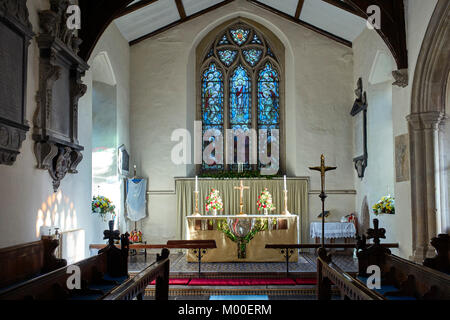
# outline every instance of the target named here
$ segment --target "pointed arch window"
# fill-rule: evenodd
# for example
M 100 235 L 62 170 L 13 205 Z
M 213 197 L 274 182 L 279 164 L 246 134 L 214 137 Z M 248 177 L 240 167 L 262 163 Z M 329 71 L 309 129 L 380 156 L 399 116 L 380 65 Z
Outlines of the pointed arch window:
M 279 136 L 282 136 L 281 107 L 281 92 L 280 88 L 281 70 L 278 58 L 263 33 L 242 22 L 238 22 L 225 29 L 220 30 L 213 41 L 209 43 L 201 61 L 200 71 L 202 79 L 201 84 L 201 115 L 203 132 L 212 129 L 224 138 L 223 143 L 215 145 L 217 151 L 234 150 L 233 163 L 226 163 L 227 158 L 224 154 L 221 164 L 216 158 L 213 162 L 203 160 L 201 170 L 255 170 L 262 167 L 258 151 L 263 150 L 269 157 L 271 153 L 271 142 L 276 138 L 271 135 L 271 129 L 279 129 Z M 245 162 L 239 161 L 237 154 L 237 137 L 233 136 L 232 140 L 226 138 L 226 129 L 241 130 L 249 135 L 245 137 Z M 255 139 L 261 138 L 258 134 L 260 129 L 268 129 L 268 143 L 251 142 L 249 131 L 256 132 Z M 203 150 L 210 144 L 215 144 L 214 136 L 203 143 Z M 258 155 L 256 163 L 251 161 L 250 153 Z M 252 144 L 261 150 L 250 150 Z M 284 156 L 280 149 L 280 158 Z

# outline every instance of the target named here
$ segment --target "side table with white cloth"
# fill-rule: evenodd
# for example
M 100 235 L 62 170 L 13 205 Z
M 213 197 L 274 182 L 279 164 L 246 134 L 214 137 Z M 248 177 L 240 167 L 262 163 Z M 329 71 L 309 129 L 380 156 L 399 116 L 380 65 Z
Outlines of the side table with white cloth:
M 354 223 L 350 222 L 325 222 L 325 227 L 324 225 L 325 232 L 324 236 L 325 240 L 329 239 L 330 243 L 334 243 L 336 239 L 344 239 L 347 244 L 349 239 L 354 239 L 356 235 L 356 229 Z M 311 238 L 314 238 L 316 243 L 320 243 L 322 236 L 322 222 L 311 222 L 310 227 L 310 232 Z

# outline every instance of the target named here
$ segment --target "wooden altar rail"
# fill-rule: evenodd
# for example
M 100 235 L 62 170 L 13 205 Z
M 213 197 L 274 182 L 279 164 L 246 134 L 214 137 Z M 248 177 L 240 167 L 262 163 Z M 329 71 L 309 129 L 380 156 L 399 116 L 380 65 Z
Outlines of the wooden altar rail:
M 168 249 L 164 248 L 161 255 L 158 254 L 156 262 L 147 267 L 132 278 L 126 281 L 103 298 L 103 300 L 132 300 L 135 296 L 139 300 L 143 300 L 143 295 L 147 286 L 152 280 L 156 280 L 155 293 L 155 300 L 168 300 L 169 286 L 169 271 L 170 266 L 169 253 Z
M 382 295 L 369 289 L 360 282 L 352 277 L 332 262 L 329 263 L 325 261 L 320 257 L 317 258 L 317 296 L 318 300 L 331 300 L 331 284 L 337 286 L 341 292 L 341 295 L 352 300 L 387 300 Z
M 197 256 L 198 260 L 199 271 L 198 272 L 200 277 L 201 271 L 201 259 L 204 254 L 206 254 L 207 249 L 213 249 L 217 248 L 215 240 L 170 240 L 165 244 L 130 244 L 129 247 L 131 249 L 161 249 L 165 248 L 170 249 L 192 249 Z M 91 244 L 88 249 L 101 249 L 107 246 L 105 244 Z
M 321 244 L 266 244 L 265 249 L 277 249 L 281 250 L 281 254 L 284 255 L 286 263 L 286 275 L 289 276 L 289 260 L 292 254 L 294 249 L 317 249 L 321 247 Z M 325 244 L 325 248 L 342 248 L 346 249 L 351 248 L 356 248 L 356 243 L 346 243 L 342 244 Z M 381 245 L 382 247 L 389 248 L 399 248 L 399 243 L 386 243 Z

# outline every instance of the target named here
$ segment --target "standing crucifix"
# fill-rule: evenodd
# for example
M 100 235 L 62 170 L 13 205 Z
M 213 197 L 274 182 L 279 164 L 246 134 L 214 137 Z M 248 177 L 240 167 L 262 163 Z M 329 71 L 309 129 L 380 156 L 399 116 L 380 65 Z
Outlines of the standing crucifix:
M 318 171 L 321 173 L 321 192 L 319 196 L 322 202 L 322 245 L 320 249 L 319 250 L 319 256 L 322 252 L 322 254 L 326 254 L 324 238 L 325 226 L 325 200 L 327 196 L 325 193 L 325 173 L 328 171 L 335 170 L 338 168 L 336 167 L 329 167 L 325 166 L 325 158 L 323 154 L 321 156 L 321 165 L 318 167 L 311 167 L 308 169 Z
M 244 190 L 248 190 L 251 188 L 243 185 L 243 181 L 241 179 L 240 181 L 240 186 L 238 187 L 234 187 L 235 190 L 240 190 L 240 215 L 242 215 L 244 214 L 243 209 L 244 204 L 243 203 L 243 194 Z

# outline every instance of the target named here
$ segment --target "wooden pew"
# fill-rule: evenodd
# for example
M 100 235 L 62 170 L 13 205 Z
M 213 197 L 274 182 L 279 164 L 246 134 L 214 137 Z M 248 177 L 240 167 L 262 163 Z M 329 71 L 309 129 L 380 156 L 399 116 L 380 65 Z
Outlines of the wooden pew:
M 67 265 L 66 260 L 56 258 L 54 253 L 59 244 L 59 240 L 53 238 L 48 236 L 42 236 L 41 240 L 24 244 L 14 246 L 0 249 L 0 290 L 17 283 L 23 282 L 42 275 Z
M 120 235 L 118 231 L 113 231 L 113 224 L 110 222 L 110 230 L 104 231 L 104 239 L 109 239 L 109 244 L 99 251 L 98 255 L 80 261 L 72 265 L 59 268 L 53 271 L 22 282 L 13 284 L 0 290 L 0 300 L 99 300 L 106 299 L 110 300 L 142 298 L 146 286 L 153 280 L 157 279 L 157 299 L 168 299 L 169 250 L 164 249 L 156 262 L 137 274 L 134 279 L 130 279 L 128 272 L 128 234 Z M 76 266 L 80 271 L 81 289 L 70 289 L 67 282 L 72 275 L 71 270 Z M 113 241 L 121 239 L 121 248 L 116 248 Z M 20 254 L 18 260 L 23 259 Z
M 385 230 L 378 227 L 378 220 L 374 219 L 374 228 L 368 230 L 367 237 L 358 238 L 357 246 L 358 266 L 358 277 L 353 277 L 341 270 L 332 263 L 331 257 L 322 249 L 317 260 L 317 275 L 318 279 L 317 290 L 318 300 L 330 300 L 331 284 L 335 285 L 341 292 L 342 296 L 347 299 L 388 300 L 423 300 L 450 299 L 450 275 L 410 261 L 391 254 L 390 250 L 380 244 L 380 239 L 385 238 Z M 377 265 L 381 272 L 381 289 L 369 289 L 367 285 L 368 276 L 367 267 Z M 441 251 L 437 258 L 425 260 L 425 264 L 433 264 L 440 267 L 448 265 L 444 254 Z M 370 245 L 366 244 L 366 239 L 373 239 L 374 243 Z M 448 240 L 448 236 L 442 235 L 437 238 Z M 432 245 L 440 241 L 432 239 Z

